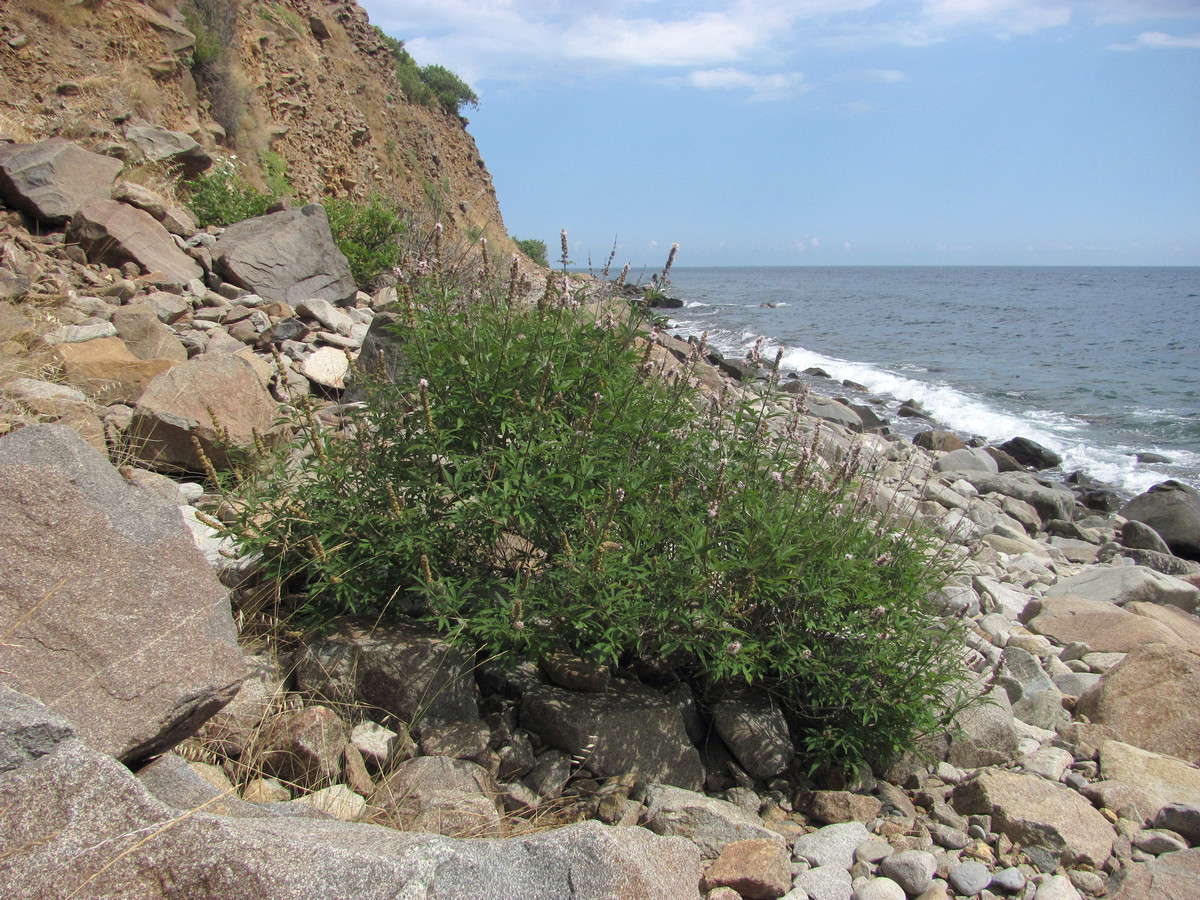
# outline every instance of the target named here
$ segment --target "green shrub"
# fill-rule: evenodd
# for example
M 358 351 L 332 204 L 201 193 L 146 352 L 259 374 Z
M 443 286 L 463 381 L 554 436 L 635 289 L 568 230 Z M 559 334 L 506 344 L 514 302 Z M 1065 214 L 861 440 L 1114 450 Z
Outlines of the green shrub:
M 407 230 L 405 212 L 393 202 L 378 196 L 373 196 L 364 203 L 345 198 L 324 201 L 333 238 L 347 259 L 355 282 L 360 286 L 367 286 L 380 275 L 387 273 L 399 264 L 402 252 L 400 240 Z
M 293 188 L 286 172 L 286 161 L 282 155 L 273 151 L 260 151 L 258 156 L 263 178 L 268 188 L 268 193 L 274 198 L 289 195 Z
M 438 104 L 449 113 L 459 115 L 464 105 L 474 107 L 478 107 L 478 97 L 473 91 L 459 76 L 442 66 L 434 64 L 420 68 L 421 81 L 429 88 Z
M 474 107 L 478 105 L 478 97 L 468 85 L 456 74 L 440 65 L 419 66 L 404 47 L 404 42 L 386 34 L 377 26 L 372 26 L 392 58 L 395 72 L 402 90 L 409 102 L 420 104 L 433 108 L 439 107 L 457 116 L 464 105 Z
M 207 171 L 184 183 L 182 187 L 186 195 L 185 205 L 196 215 L 201 227 L 230 225 L 248 218 L 263 215 L 278 198 L 278 194 L 262 192 L 243 182 L 234 161 L 228 158 L 219 160 Z
M 517 239 L 514 237 L 513 239 L 518 249 L 531 260 L 537 264 L 549 268 L 548 253 L 546 242 L 536 239 Z
M 610 663 L 663 658 L 699 683 L 746 682 L 762 685 L 781 699 L 812 769 L 884 762 L 945 721 L 948 693 L 960 678 L 956 621 L 941 621 L 926 599 L 941 575 L 923 535 L 881 522 L 861 485 L 853 457 L 827 466 L 820 455 L 821 432 L 765 396 L 739 403 L 700 400 L 684 380 L 657 375 L 634 317 L 586 318 L 577 299 L 555 290 L 567 277 L 556 276 L 536 309 L 512 305 L 491 284 L 456 284 L 436 272 L 401 286 L 409 301 L 395 335 L 401 349 L 394 371 L 367 384 L 367 400 L 350 428 L 335 439 L 307 416 L 304 451 L 245 488 L 239 531 L 244 550 L 264 553 L 267 572 L 305 594 L 299 616 L 319 622 L 338 615 L 417 615 L 492 652 L 536 657 L 562 649 Z

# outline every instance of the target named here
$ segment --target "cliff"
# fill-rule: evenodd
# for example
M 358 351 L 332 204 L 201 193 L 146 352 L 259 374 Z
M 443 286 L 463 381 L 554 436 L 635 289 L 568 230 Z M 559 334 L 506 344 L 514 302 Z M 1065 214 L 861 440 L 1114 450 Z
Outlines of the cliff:
M 283 0 L 251 3 L 233 0 L 0 0 L 0 136 L 26 142 L 61 135 L 99 152 L 121 156 L 124 125 L 138 119 L 192 135 L 209 153 L 235 153 L 249 181 L 262 182 L 263 163 L 282 158 L 295 200 L 314 200 L 322 197 L 383 195 L 473 240 L 486 235 L 494 248 L 512 251 L 490 176 L 463 118 L 445 110 L 409 101 L 398 79 L 389 49 L 357 3 L 326 0 Z

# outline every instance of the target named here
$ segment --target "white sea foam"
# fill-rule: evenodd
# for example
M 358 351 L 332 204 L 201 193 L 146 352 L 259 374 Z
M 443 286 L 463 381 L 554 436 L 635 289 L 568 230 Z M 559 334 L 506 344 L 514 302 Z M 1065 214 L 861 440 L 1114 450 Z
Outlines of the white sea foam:
M 1187 378 L 1186 356 L 1160 357 L 1159 348 L 1185 350 L 1194 327 L 1195 273 L 1189 271 L 1057 270 L 781 270 L 681 271 L 677 287 L 683 297 L 701 301 L 676 312 L 682 336 L 708 331 L 709 344 L 733 357 L 743 355 L 763 333 L 785 345 L 784 369 L 795 371 L 818 365 L 836 379 L 859 383 L 884 402 L 883 413 L 901 434 L 911 434 L 929 424 L 896 416 L 900 400 L 915 399 L 943 427 L 996 442 L 1023 435 L 1062 455 L 1065 472 L 1079 470 L 1124 492 L 1139 492 L 1170 477 L 1200 486 L 1200 421 L 1193 381 Z M 1139 451 L 1160 452 L 1170 463 L 1137 463 Z M 795 307 L 787 313 L 761 309 L 764 298 L 779 306 L 786 297 Z M 771 360 L 777 347 L 763 346 L 762 357 Z M 816 381 L 817 391 L 843 391 Z
M 1164 480 L 1168 475 L 1137 463 L 1134 448 L 1119 446 L 1096 446 L 1083 438 L 1088 424 L 1057 412 L 1036 410 L 1007 410 L 938 381 L 927 381 L 888 371 L 863 363 L 831 357 L 802 348 L 785 348 L 781 368 L 798 371 L 813 367 L 823 368 L 836 381 L 847 380 L 864 386 L 871 393 L 891 398 L 894 404 L 911 399 L 917 401 L 930 416 L 944 427 L 961 434 L 981 436 L 994 444 L 1019 436 L 1028 438 L 1063 456 L 1063 472 L 1083 471 L 1102 482 L 1129 493 L 1139 493 Z M 1171 455 L 1174 463 L 1191 468 L 1200 458 L 1184 459 L 1176 452 Z M 763 352 L 764 358 L 774 355 L 775 347 Z M 749 346 L 743 337 L 742 346 Z

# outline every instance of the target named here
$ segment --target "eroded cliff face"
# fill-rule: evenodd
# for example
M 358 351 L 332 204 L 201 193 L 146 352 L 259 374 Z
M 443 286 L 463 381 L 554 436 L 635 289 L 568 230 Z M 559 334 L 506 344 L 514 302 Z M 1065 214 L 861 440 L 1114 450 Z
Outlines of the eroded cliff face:
M 357 3 L 311 0 L 0 0 L 0 136 L 25 142 L 51 136 L 70 137 L 88 148 L 120 156 L 123 128 L 138 119 L 192 135 L 210 152 L 236 153 L 249 180 L 261 180 L 263 152 L 281 156 L 296 199 L 380 193 L 418 212 L 426 221 L 441 220 L 450 232 L 474 239 L 485 235 L 494 249 L 512 250 L 487 169 L 460 116 L 407 101 L 395 73 L 391 55 Z M 203 64 L 216 53 L 219 59 L 205 69 Z

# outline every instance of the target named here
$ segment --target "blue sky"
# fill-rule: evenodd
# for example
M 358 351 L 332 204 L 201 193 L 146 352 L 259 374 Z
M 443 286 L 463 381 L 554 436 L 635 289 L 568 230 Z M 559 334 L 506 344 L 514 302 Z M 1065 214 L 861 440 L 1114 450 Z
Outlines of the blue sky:
M 559 229 L 567 228 L 575 263 L 602 262 L 617 238 L 617 264 L 661 266 L 671 242 L 681 243 L 679 265 L 1200 265 L 1200 0 L 709 0 L 360 0 L 374 24 L 403 41 L 419 64 L 442 63 L 468 81 L 481 99 L 469 127 L 492 174 L 509 233 L 546 240 L 554 256 Z

